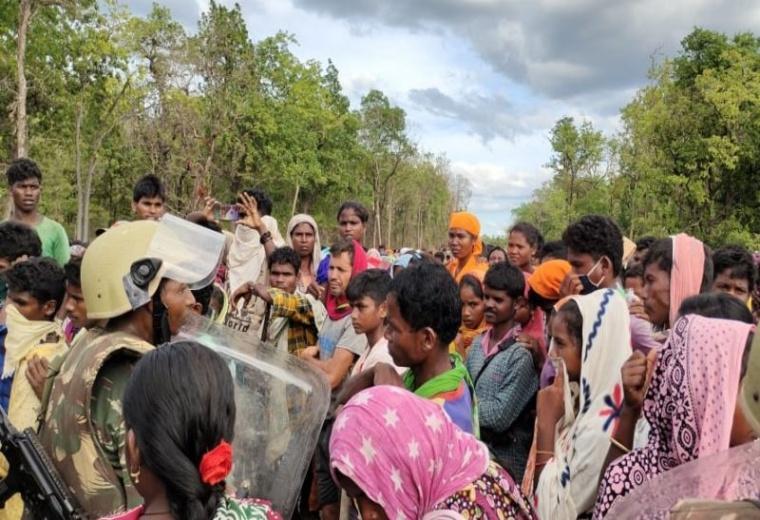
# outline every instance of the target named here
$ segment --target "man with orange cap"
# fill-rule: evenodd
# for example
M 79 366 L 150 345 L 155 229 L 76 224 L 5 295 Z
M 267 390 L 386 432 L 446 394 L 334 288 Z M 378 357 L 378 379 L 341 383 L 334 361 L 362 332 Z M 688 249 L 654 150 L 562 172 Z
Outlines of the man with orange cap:
M 458 284 L 464 275 L 472 274 L 482 281 L 489 266 L 486 260 L 480 258 L 483 246 L 480 236 L 480 222 L 474 214 L 467 212 L 455 212 L 450 215 L 448 235 L 448 244 L 454 258 L 448 263 L 447 268 Z

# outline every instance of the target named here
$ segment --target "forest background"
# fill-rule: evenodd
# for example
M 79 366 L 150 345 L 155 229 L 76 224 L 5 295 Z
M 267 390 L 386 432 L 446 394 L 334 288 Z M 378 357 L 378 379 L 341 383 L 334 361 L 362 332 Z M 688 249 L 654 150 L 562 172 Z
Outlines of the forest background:
M 96 228 L 130 216 L 131 188 L 137 178 L 152 171 L 167 183 L 169 210 L 182 214 L 198 208 L 207 194 L 229 204 L 241 188 L 262 187 L 274 199 L 274 214 L 283 227 L 294 212 L 313 213 L 321 227 L 324 242 L 334 236 L 335 212 L 342 200 L 358 199 L 371 211 L 369 241 L 376 245 L 436 248 L 445 242 L 448 213 L 468 207 L 472 190 L 468 179 L 453 174 L 444 151 L 423 150 L 410 135 L 405 112 L 379 90 L 368 91 L 354 108 L 342 90 L 336 63 L 299 60 L 291 51 L 297 36 L 282 32 L 253 42 L 239 8 L 212 3 L 190 33 L 158 3 L 146 17 L 138 17 L 118 3 L 89 0 L 19 0 L 0 4 L 0 105 L 7 116 L 0 119 L 0 167 L 19 155 L 37 160 L 44 172 L 43 212 L 63 223 L 72 238 L 88 240 Z M 548 134 L 553 154 L 544 159 L 554 175 L 512 216 L 535 223 L 549 240 L 559 237 L 566 224 L 586 213 L 610 214 L 630 238 L 687 231 L 715 246 L 736 242 L 760 250 L 760 38 L 748 33 L 730 36 L 697 27 L 683 39 L 679 54 L 652 60 L 649 81 L 621 111 L 621 125 L 615 135 L 604 135 L 589 122 L 562 116 Z M 491 243 L 504 243 L 501 237 L 485 237 Z

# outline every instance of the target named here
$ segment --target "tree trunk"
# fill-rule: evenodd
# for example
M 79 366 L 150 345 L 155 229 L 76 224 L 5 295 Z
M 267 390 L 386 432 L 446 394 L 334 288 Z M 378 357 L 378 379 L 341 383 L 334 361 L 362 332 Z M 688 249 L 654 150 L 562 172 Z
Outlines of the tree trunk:
M 295 215 L 299 196 L 300 190 L 300 182 L 297 182 L 292 204 L 291 211 L 291 218 Z
M 81 124 L 83 116 L 83 108 L 80 101 L 77 105 L 75 128 L 75 167 L 77 195 L 77 218 L 75 232 L 76 239 L 81 240 L 86 240 L 87 238 L 84 232 L 85 211 L 84 194 L 82 179 L 81 162 Z
M 25 55 L 28 31 L 32 13 L 32 0 L 20 0 L 19 5 L 19 20 L 17 40 L 17 84 L 15 133 L 16 137 L 15 158 L 26 157 L 28 152 L 28 141 L 27 114 L 26 108 L 27 98 L 27 83 L 25 73 Z
M 209 145 L 209 151 L 200 174 L 195 180 L 195 185 L 193 188 L 193 196 L 198 193 L 202 185 L 207 189 L 210 195 L 212 192 L 211 177 L 210 172 L 215 151 L 217 137 L 215 133 L 211 138 Z
M 84 200 L 83 211 L 84 215 L 83 222 L 83 231 L 82 235 L 85 239 L 89 239 L 89 220 L 90 202 L 93 180 L 97 163 L 97 156 L 94 156 L 91 160 L 88 170 L 84 193 Z
M 567 219 L 567 223 L 570 224 L 574 219 L 574 200 L 575 186 L 576 174 L 575 170 L 571 165 L 570 170 L 570 181 L 568 197 Z
M 381 239 L 382 241 L 382 216 L 381 211 L 379 206 L 379 202 L 376 197 L 373 205 L 374 221 L 373 239 L 371 247 L 376 247 Z
M 392 196 L 392 190 L 390 190 L 388 194 L 388 201 L 386 205 L 387 221 L 386 230 L 387 238 L 385 243 L 386 247 L 390 247 L 392 240 L 393 209 Z
M 417 219 L 417 229 L 416 246 L 417 250 L 421 248 L 422 226 L 422 205 L 418 208 Z
M 381 239 L 382 241 L 382 214 L 380 210 L 380 169 L 376 159 L 375 164 L 375 173 L 373 181 L 373 242 L 372 247 L 376 246 Z

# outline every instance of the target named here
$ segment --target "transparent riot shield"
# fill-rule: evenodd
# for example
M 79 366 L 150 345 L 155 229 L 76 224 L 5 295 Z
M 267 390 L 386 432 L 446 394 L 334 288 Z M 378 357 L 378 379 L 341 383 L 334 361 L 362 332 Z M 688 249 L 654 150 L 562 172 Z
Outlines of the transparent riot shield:
M 617 519 L 692 518 L 696 519 L 717 518 L 760 518 L 760 508 L 754 507 L 750 516 L 737 515 L 736 501 L 751 500 L 760 501 L 760 440 L 732 448 L 683 464 L 646 481 L 624 497 L 618 498 L 605 518 Z M 688 517 L 687 512 L 693 513 Z
M 235 383 L 236 419 L 235 438 L 233 443 L 234 459 L 232 474 L 227 482 L 235 496 L 267 499 L 286 518 L 290 518 L 295 509 L 298 496 L 316 446 L 320 429 L 328 410 L 330 395 L 329 384 L 324 376 L 294 356 L 265 346 L 254 346 L 250 336 L 194 315 L 188 317 L 177 338 L 196 341 L 216 351 L 227 361 Z

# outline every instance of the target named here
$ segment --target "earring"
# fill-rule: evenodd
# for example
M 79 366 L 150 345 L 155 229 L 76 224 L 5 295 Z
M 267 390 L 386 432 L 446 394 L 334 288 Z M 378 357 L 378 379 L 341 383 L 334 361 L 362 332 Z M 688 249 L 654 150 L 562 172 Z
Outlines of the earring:
M 139 484 L 140 470 L 139 466 L 136 472 L 130 469 L 130 470 L 129 474 L 132 481 L 135 485 Z

